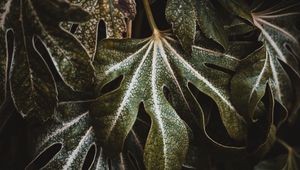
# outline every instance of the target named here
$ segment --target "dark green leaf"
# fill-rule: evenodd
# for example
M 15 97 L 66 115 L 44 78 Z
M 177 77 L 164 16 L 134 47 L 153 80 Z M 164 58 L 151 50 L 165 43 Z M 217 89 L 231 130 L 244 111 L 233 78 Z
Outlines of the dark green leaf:
M 245 4 L 245 0 L 219 0 L 219 1 L 227 10 L 235 15 L 240 16 L 240 17 L 245 19 L 251 22 L 252 22 L 252 19 L 249 6 L 247 6 L 246 2 Z
M 33 116 L 45 120 L 54 113 L 57 103 L 57 91 L 53 76 L 41 53 L 36 47 L 36 41 L 41 40 L 46 47 L 51 46 L 48 50 L 56 68 L 62 77 L 69 86 L 76 90 L 85 90 L 90 87 L 93 79 L 93 68 L 91 64 L 90 59 L 84 49 L 76 39 L 72 35 L 61 29 L 59 25 L 61 21 L 71 20 L 72 21 L 80 21 L 84 20 L 88 17 L 87 13 L 76 6 L 72 6 L 66 1 L 43 1 L 31 0 L 25 1 L 21 0 L 8 0 L 2 4 L 1 8 L 5 9 L 1 19 L 1 28 L 4 32 L 9 29 L 12 29 L 14 36 L 14 45 L 10 73 L 11 94 L 17 109 L 23 116 Z
M 219 17 L 216 10 L 210 1 L 206 0 L 194 1 L 196 0 L 168 0 L 166 10 L 166 17 L 168 21 L 172 24 L 172 29 L 179 39 L 185 50 L 190 50 L 194 42 L 196 34 L 196 28 L 198 24 L 202 32 L 209 38 L 214 40 L 226 48 L 228 46 L 228 42 L 227 35 L 224 29 L 222 22 Z
M 298 36 L 300 32 L 296 25 L 299 21 L 300 15 L 300 3 L 293 1 L 279 1 L 281 2 L 272 7 L 265 10 L 252 13 L 254 23 L 261 31 L 262 38 L 266 44 L 267 50 L 269 54 L 272 58 L 277 58 L 279 59 L 288 65 L 295 71 L 299 74 L 299 60 L 300 52 L 299 45 L 300 47 Z
M 287 149 L 287 154 L 280 155 L 275 158 L 267 160 L 261 162 L 257 165 L 255 166 L 254 170 L 299 170 L 300 166 L 300 156 L 299 152 L 296 149 L 289 147 Z
M 16 48 L 16 52 L 17 57 L 26 55 L 28 57 L 22 57 L 25 59 L 18 59 L 22 64 L 16 66 L 24 68 L 18 68 L 27 70 L 23 74 L 31 75 L 28 73 L 31 68 L 31 56 L 37 55 L 33 53 L 38 53 L 38 49 L 34 49 L 35 39 L 40 39 L 46 47 L 51 47 L 48 50 L 59 74 L 67 84 L 75 90 L 80 91 L 87 90 L 91 85 L 93 78 L 93 68 L 88 55 L 80 43 L 75 38 L 60 27 L 60 22 L 65 21 L 72 21 L 76 22 L 88 20 L 88 13 L 64 0 L 59 1 L 59 0 L 52 1 L 48 0 L 43 1 L 33 0 L 22 1 L 18 0 L 8 0 L 6 8 L 7 10 L 6 15 L 4 15 L 4 29 L 12 28 L 15 34 Z M 44 72 L 48 72 L 46 66 L 43 66 Z M 44 65 L 43 61 L 39 61 L 40 65 Z M 42 59 L 35 59 L 37 60 L 44 60 Z
M 125 20 L 126 17 L 129 20 L 133 20 L 135 16 L 136 12 L 136 5 L 134 0 L 71 0 L 71 2 L 77 3 L 90 13 L 92 17 L 88 22 L 80 24 L 75 33 L 76 37 L 83 43 L 88 50 L 91 56 L 95 53 L 95 51 L 98 35 L 98 24 L 100 20 L 103 20 L 106 24 L 107 37 L 112 38 L 123 38 L 127 33 L 127 26 Z M 69 24 L 69 28 L 73 24 Z
M 100 82 L 99 89 L 108 83 L 120 76 L 124 76 L 120 86 L 115 90 L 103 95 L 93 104 L 91 113 L 95 119 L 94 124 L 96 128 L 96 133 L 102 137 L 101 142 L 111 149 L 117 151 L 121 150 L 124 140 L 136 119 L 137 114 L 140 103 L 143 103 L 146 111 L 151 118 L 152 124 L 148 137 L 145 149 L 145 157 L 146 167 L 152 169 L 155 167 L 159 169 L 170 168 L 180 168 L 188 145 L 187 130 L 184 123 L 179 116 L 183 113 L 178 113 L 167 100 L 163 92 L 163 88 L 167 88 L 171 95 L 177 95 L 178 104 L 181 102 L 181 108 L 185 107 L 189 107 L 186 96 L 190 95 L 188 87 L 189 82 L 195 85 L 199 90 L 213 98 L 219 107 L 222 120 L 230 136 L 235 139 L 242 141 L 246 133 L 243 120 L 230 102 L 228 96 L 227 85 L 230 75 L 207 67 L 204 63 L 212 63 L 220 67 L 224 67 L 227 69 L 233 69 L 238 63 L 238 59 L 207 49 L 199 47 L 193 47 L 193 56 L 187 61 L 175 47 L 178 46 L 171 37 L 162 34 L 141 40 L 105 40 L 99 44 L 95 59 L 95 64 L 97 72 L 97 76 Z
M 55 144 L 61 144 L 62 146 L 60 150 L 47 162 L 45 162 L 43 167 L 38 167 L 45 169 L 82 169 L 87 155 L 90 148 L 95 146 L 96 148 L 94 157 L 91 162 L 90 169 L 94 170 L 111 168 L 122 169 L 130 169 L 134 168 L 134 164 L 129 161 L 137 161 L 142 155 L 142 149 L 139 143 L 139 140 L 133 130 L 128 137 L 129 147 L 123 154 L 120 154 L 115 157 L 108 157 L 103 151 L 99 144 L 98 146 L 97 140 L 95 137 L 94 131 L 90 123 L 89 111 L 85 110 L 82 103 L 67 103 L 59 106 L 58 110 L 62 123 L 54 120 L 50 120 L 44 124 L 41 128 L 36 129 L 35 126 L 32 126 L 30 135 L 31 139 L 32 153 L 33 160 L 26 168 L 37 168 L 39 156 L 46 152 L 48 148 L 49 148 Z M 130 160 L 127 152 L 131 153 L 134 159 L 137 157 L 137 160 Z
M 231 85 L 232 93 L 232 100 L 239 110 L 245 116 L 254 121 L 254 113 L 255 109 L 261 100 L 265 93 L 266 84 L 269 82 L 274 92 L 274 95 L 277 100 L 287 105 L 290 100 L 293 99 L 293 90 L 291 81 L 288 75 L 282 67 L 278 60 L 271 55 L 264 46 L 257 50 L 251 55 L 242 61 L 237 74 L 233 77 Z
M 5 99 L 6 91 L 6 86 L 7 78 L 6 74 L 7 70 L 7 60 L 6 47 L 5 35 L 4 31 L 0 30 L 0 106 L 1 106 Z M 1 19 L 0 22 L 1 24 Z

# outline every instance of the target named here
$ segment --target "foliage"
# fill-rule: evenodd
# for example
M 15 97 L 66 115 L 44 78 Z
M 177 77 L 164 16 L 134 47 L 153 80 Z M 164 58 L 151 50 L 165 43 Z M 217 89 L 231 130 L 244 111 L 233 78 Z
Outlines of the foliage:
M 298 113 L 300 106 L 300 69 L 299 65 L 300 49 L 300 3 L 295 0 L 257 1 L 231 0 L 136 0 L 1 0 L 0 5 L 0 153 L 9 152 L 7 157 L 0 155 L 0 169 L 210 169 L 254 169 L 258 170 L 281 169 L 295 170 L 299 169 L 300 159 L 298 149 L 300 142 L 296 136 L 299 125 Z M 147 19 L 148 24 L 142 21 Z

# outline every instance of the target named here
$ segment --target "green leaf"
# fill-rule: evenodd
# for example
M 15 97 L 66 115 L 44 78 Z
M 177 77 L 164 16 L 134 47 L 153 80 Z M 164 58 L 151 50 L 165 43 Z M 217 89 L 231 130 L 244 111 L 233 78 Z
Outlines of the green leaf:
M 240 140 L 244 138 L 246 133 L 243 119 L 239 115 L 229 100 L 228 93 L 226 90 L 230 75 L 220 71 L 209 68 L 204 63 L 211 63 L 229 69 L 233 69 L 238 63 L 237 59 L 211 50 L 199 47 L 193 47 L 193 56 L 188 60 L 177 51 L 178 44 L 169 36 L 163 34 L 145 39 L 111 40 L 105 40 L 100 43 L 95 58 L 94 63 L 99 81 L 99 92 L 106 84 L 123 75 L 123 79 L 120 86 L 116 89 L 99 97 L 96 102 L 92 105 L 91 113 L 94 118 L 94 124 L 97 134 L 102 137 L 101 142 L 110 149 L 116 151 L 121 150 L 124 140 L 136 119 L 139 106 L 142 102 L 146 111 L 151 118 L 152 125 L 148 137 L 145 149 L 145 157 L 146 167 L 152 169 L 155 167 L 159 169 L 170 168 L 180 168 L 184 159 L 188 143 L 187 130 L 185 124 L 178 115 L 187 115 L 188 112 L 184 113 L 178 113 L 167 100 L 163 90 L 165 88 L 169 90 L 171 95 L 178 95 L 177 99 L 181 102 L 181 107 L 189 107 L 186 96 L 191 95 L 188 87 L 188 83 L 192 83 L 201 91 L 214 99 L 219 107 L 222 120 L 230 136 L 235 139 Z
M 276 99 L 281 102 L 288 106 L 288 103 L 294 98 L 292 83 L 288 75 L 283 68 L 279 62 L 278 59 L 273 57 L 267 50 L 265 46 L 262 46 L 242 61 L 237 71 L 231 82 L 232 101 L 236 105 L 238 110 L 251 120 L 255 120 L 255 109 L 261 100 L 265 93 L 266 85 L 268 83 L 270 83 L 274 93 L 273 93 Z
M 228 42 L 227 35 L 224 29 L 224 27 L 217 13 L 215 8 L 209 0 L 202 0 L 198 1 L 192 0 L 168 0 L 166 10 L 166 17 L 168 21 L 172 24 L 172 28 L 175 34 L 176 34 L 185 50 L 190 50 L 194 42 L 196 34 L 196 28 L 198 24 L 201 30 L 207 37 L 212 39 L 220 44 L 225 48 L 228 46 Z
M 133 20 L 136 14 L 136 5 L 134 0 L 70 0 L 74 3 L 77 3 L 91 14 L 91 18 L 85 23 L 79 24 L 79 26 L 75 32 L 76 37 L 83 43 L 88 50 L 90 55 L 93 55 L 95 52 L 98 34 L 98 24 L 101 19 L 106 23 L 106 32 L 107 38 L 122 38 L 126 36 L 127 30 L 127 26 L 125 21 L 125 17 L 130 20 Z M 69 24 L 69 28 L 73 24 Z
M 251 22 L 252 22 L 252 19 L 250 9 L 247 5 L 244 0 L 219 0 L 219 1 L 223 6 L 227 10 L 235 15 L 240 16 L 240 17 L 245 19 Z
M 38 53 L 34 51 L 34 45 L 30 46 L 33 39 L 27 39 L 28 46 L 22 43 L 26 42 L 25 36 L 23 32 L 25 28 L 22 30 L 21 24 L 17 18 L 19 13 L 18 12 L 18 2 L 14 1 L 7 1 L 3 4 L 5 8 L 5 11 L 2 16 L 1 28 L 1 32 L 5 32 L 12 27 L 15 36 L 14 45 L 11 64 L 10 73 L 11 94 L 18 111 L 22 114 L 22 116 L 36 117 L 42 120 L 44 120 L 54 113 L 57 101 L 56 96 L 57 94 L 55 84 L 52 75 L 49 70 L 45 62 Z M 28 54 L 26 51 L 32 52 L 31 59 L 28 58 Z M 42 113 L 37 112 L 42 110 Z M 13 20 L 13 23 L 10 21 Z
M 254 31 L 257 29 L 255 26 L 249 24 L 244 22 L 242 19 L 238 18 L 233 18 L 235 19 L 232 19 L 230 23 L 227 23 L 229 24 L 225 26 L 225 29 L 228 35 L 233 36 L 243 35 Z
M 300 167 L 300 156 L 299 151 L 293 148 L 289 147 L 287 149 L 287 154 L 283 154 L 271 159 L 260 162 L 259 164 L 254 167 L 254 170 L 298 170 Z
M 57 91 L 55 82 L 51 72 L 40 51 L 36 47 L 36 43 L 40 42 L 47 47 L 50 46 L 52 47 L 47 49 L 59 74 L 67 84 L 75 90 L 85 90 L 90 87 L 93 79 L 93 68 L 90 59 L 81 44 L 70 34 L 63 30 L 59 26 L 60 22 L 68 20 L 79 21 L 86 19 L 89 15 L 79 8 L 71 5 L 65 1 L 51 1 L 47 0 L 42 2 L 35 0 L 22 1 L 16 0 L 8 0 L 0 6 L 5 10 L 1 18 L 1 29 L 4 31 L 11 29 L 14 35 L 14 45 L 10 73 L 9 77 L 12 97 L 17 109 L 23 116 L 34 117 L 45 120 L 54 113 L 57 103 Z
M 249 116 L 250 120 L 254 120 L 254 111 L 258 104 L 261 100 L 265 93 L 266 86 L 270 78 L 271 72 L 270 64 L 269 60 L 269 56 L 266 56 L 266 52 L 264 47 L 261 47 L 252 54 L 242 61 L 237 72 L 232 79 L 231 84 L 232 102 L 239 107 L 236 107 L 241 110 L 239 111 L 245 115 L 243 116 Z M 238 94 L 246 94 L 241 96 Z
M 11 116 L 13 112 L 12 109 L 14 109 L 14 105 L 11 99 L 10 92 L 8 76 L 8 72 L 10 68 L 10 63 L 12 56 L 12 50 L 11 46 L 12 42 L 9 42 L 10 40 L 9 36 L 11 32 L 11 30 L 4 32 L 4 31 L 0 29 L 0 134 Z
M 41 2 L 36 0 L 29 0 L 25 1 L 15 0 L 8 0 L 6 7 L 7 11 L 3 17 L 4 24 L 4 29 L 12 28 L 14 32 L 16 45 L 16 56 L 15 60 L 18 60 L 19 64 L 17 64 L 14 70 L 24 71 L 24 74 L 30 77 L 30 71 L 33 60 L 40 60 L 38 64 L 40 64 L 44 72 L 49 72 L 49 70 L 46 66 L 42 58 L 34 53 L 39 53 L 39 49 L 35 49 L 35 41 L 41 41 L 45 47 L 52 47 L 47 49 L 54 63 L 55 67 L 66 84 L 76 91 L 82 91 L 86 90 L 90 87 L 93 80 L 93 68 L 89 57 L 82 45 L 78 41 L 76 38 L 64 30 L 60 26 L 60 22 L 65 21 L 71 21 L 78 22 L 87 20 L 89 16 L 87 12 L 83 11 L 80 7 L 72 5 L 68 2 L 64 0 L 61 1 L 57 0 L 46 0 Z M 30 59 L 35 55 L 38 59 Z M 50 74 L 51 73 L 46 73 L 45 77 Z M 12 92 L 14 93 L 15 87 Z
M 283 108 L 279 109 L 281 105 L 275 102 L 274 97 L 279 98 L 277 89 L 280 89 L 280 98 L 286 98 L 288 102 L 293 97 L 291 82 L 288 75 L 284 70 L 276 58 L 271 58 L 271 57 L 266 50 L 265 46 L 261 46 L 246 58 L 241 61 L 241 63 L 237 69 L 237 73 L 233 77 L 231 81 L 231 98 L 233 103 L 246 120 L 247 120 L 249 129 L 248 142 L 249 148 L 254 151 L 255 156 L 260 157 L 266 154 L 273 144 L 276 138 L 276 129 L 275 124 L 278 128 L 283 120 L 285 121 L 287 111 Z M 269 96 L 267 100 L 263 99 L 266 95 Z M 286 82 L 283 85 L 282 82 Z M 269 88 L 270 85 L 272 89 Z
M 27 166 L 28 169 L 35 169 L 39 168 L 48 169 L 82 169 L 87 157 L 88 151 L 95 146 L 95 152 L 92 158 L 91 165 L 84 168 L 93 170 L 113 168 L 118 168 L 130 169 L 137 168 L 131 161 L 136 161 L 142 169 L 142 162 L 138 162 L 142 154 L 142 147 L 134 131 L 132 131 L 128 137 L 128 146 L 124 152 L 114 157 L 108 157 L 103 151 L 100 145 L 98 145 L 96 137 L 93 128 L 90 123 L 90 119 L 89 112 L 85 108 L 83 103 L 67 103 L 59 106 L 58 109 L 58 114 L 62 121 L 50 120 L 37 129 L 34 125 L 30 127 L 31 133 L 30 133 L 32 161 Z M 48 160 L 42 160 L 49 162 L 44 162 L 44 167 L 35 167 L 40 166 L 39 161 L 41 155 L 46 154 L 50 155 L 48 149 L 57 144 L 61 145 L 60 149 Z M 130 152 L 132 158 L 129 158 L 128 153 Z
M 281 1 L 281 2 L 272 7 L 265 10 L 252 13 L 254 23 L 261 31 L 262 38 L 266 44 L 267 49 L 269 53 L 272 58 L 277 58 L 279 59 L 288 65 L 295 71 L 299 74 L 299 60 L 300 52 L 299 45 L 300 47 L 298 36 L 300 32 L 296 25 L 299 20 L 300 14 L 299 9 L 300 11 L 300 3 L 291 1 Z

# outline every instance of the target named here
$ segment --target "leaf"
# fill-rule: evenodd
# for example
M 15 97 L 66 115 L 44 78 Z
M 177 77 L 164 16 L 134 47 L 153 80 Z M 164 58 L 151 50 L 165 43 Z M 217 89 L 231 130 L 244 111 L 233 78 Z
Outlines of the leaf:
M 78 3 L 81 6 L 91 14 L 91 18 L 85 23 L 79 24 L 79 26 L 75 32 L 76 37 L 83 43 L 88 50 L 90 55 L 94 55 L 96 46 L 98 33 L 98 24 L 101 19 L 106 23 L 106 32 L 107 38 L 122 38 L 126 35 L 127 31 L 127 26 L 125 21 L 125 17 L 130 20 L 133 20 L 136 14 L 136 5 L 134 0 L 70 0 L 74 3 Z M 71 26 L 69 23 L 69 28 Z
M 224 27 L 217 13 L 215 8 L 209 0 L 202 0 L 198 1 L 192 0 L 168 0 L 166 10 L 166 17 L 168 21 L 172 24 L 172 28 L 175 34 L 176 34 L 185 50 L 190 50 L 194 42 L 196 34 L 196 28 L 198 24 L 201 30 L 207 37 L 212 39 L 220 44 L 225 48 L 227 47 L 228 43 L 227 35 L 224 29 Z
M 68 103 L 59 105 L 58 112 L 61 117 L 62 123 L 54 120 L 50 120 L 37 129 L 35 126 L 31 126 L 31 139 L 32 155 L 33 159 L 26 168 L 31 169 L 31 168 L 54 169 L 89 169 L 93 170 L 113 168 L 120 169 L 118 168 L 129 169 L 134 168 L 134 164 L 129 161 L 138 161 L 140 155 L 142 157 L 142 149 L 137 137 L 133 130 L 128 137 L 128 149 L 121 154 L 114 157 L 108 157 L 103 151 L 100 145 L 98 145 L 94 132 L 94 130 L 90 123 L 90 119 L 89 112 L 85 109 L 83 103 Z M 47 153 L 49 148 L 56 144 L 61 144 L 61 147 L 54 156 L 45 162 L 43 167 L 35 167 L 40 166 L 39 162 L 41 158 L 41 155 Z M 91 147 L 95 147 L 95 152 L 92 156 L 91 166 L 82 168 L 87 158 L 87 155 Z M 132 158 L 138 160 L 130 160 L 128 155 L 129 151 L 132 155 Z
M 10 93 L 8 77 L 8 72 L 10 68 L 10 64 L 12 56 L 12 52 L 11 41 L 10 36 L 12 32 L 9 30 L 5 32 L 1 29 L 0 30 L 0 134 L 11 116 L 14 108 L 14 105 L 11 98 Z
M 52 76 L 47 66 L 43 60 L 38 53 L 33 53 L 32 56 L 33 60 L 29 60 L 27 55 L 25 51 L 26 49 L 33 51 L 33 45 L 30 49 L 30 45 L 26 46 L 21 43 L 23 43 L 21 39 L 18 41 L 14 40 L 14 50 L 12 55 L 12 59 L 10 71 L 10 77 L 11 89 L 12 97 L 18 110 L 23 116 L 36 117 L 42 120 L 44 120 L 54 113 L 54 108 L 55 110 L 57 100 L 56 97 L 56 89 L 54 81 Z M 6 11 L 2 18 L 2 24 L 1 28 L 3 33 L 10 24 L 6 22 L 7 18 L 12 19 L 16 18 L 11 11 L 16 2 L 14 1 L 6 1 L 4 7 L 6 7 Z M 23 30 L 20 24 L 17 19 L 16 22 L 11 25 L 15 28 L 12 30 Z M 19 32 L 14 34 L 14 35 L 18 34 L 19 38 L 25 35 L 21 32 Z M 42 115 L 36 111 L 43 111 Z M 32 42 L 29 40 L 29 44 Z
M 5 18 L 6 14 L 7 16 L 8 10 L 7 8 L 9 7 L 10 3 L 9 1 L 3 1 L 1 2 L 0 3 L 0 45 L 0 108 L 3 103 L 5 99 L 6 95 L 7 78 L 8 60 L 8 49 L 6 48 L 7 46 L 7 33 L 5 29 L 4 30 Z
M 188 115 L 188 112 L 182 113 L 178 113 L 167 100 L 162 89 L 167 88 L 171 95 L 175 95 L 181 104 L 181 108 L 186 107 L 190 107 L 185 97 L 191 94 L 188 88 L 188 83 L 195 85 L 199 90 L 213 98 L 216 102 L 220 110 L 222 121 L 231 137 L 238 140 L 242 140 L 246 134 L 243 120 L 238 114 L 228 99 L 226 88 L 230 76 L 220 71 L 208 68 L 204 63 L 211 63 L 231 70 L 239 62 L 236 58 L 218 53 L 211 50 L 199 47 L 193 47 L 193 56 L 188 62 L 173 46 L 178 46 L 173 39 L 161 33 L 161 34 L 146 39 L 110 40 L 105 40 L 100 43 L 95 58 L 94 63 L 99 81 L 99 92 L 106 85 L 118 77 L 124 76 L 120 86 L 116 89 L 99 97 L 96 102 L 92 104 L 91 111 L 96 129 L 96 134 L 103 137 L 100 142 L 107 148 L 116 152 L 121 150 L 124 140 L 136 119 L 139 106 L 142 102 L 146 111 L 151 118 L 152 125 L 148 137 L 145 148 L 145 159 L 146 167 L 150 169 L 165 169 L 180 168 L 186 152 L 188 144 L 187 130 L 185 124 L 179 115 Z
M 7 0 L 1 7 L 5 7 L 4 15 L 2 15 L 1 29 L 4 31 L 10 29 L 14 32 L 14 50 L 12 55 L 12 59 L 10 71 L 10 81 L 12 97 L 18 111 L 24 116 L 35 117 L 44 121 L 54 113 L 57 103 L 57 91 L 53 76 L 41 53 L 36 47 L 36 41 L 41 41 L 46 46 L 51 46 L 48 50 L 55 65 L 60 74 L 69 86 L 76 90 L 84 90 L 91 85 L 93 78 L 93 68 L 89 58 L 80 44 L 73 36 L 60 28 L 58 24 L 62 21 L 67 20 L 81 21 L 89 15 L 76 6 L 71 6 L 67 1 L 52 1 L 46 0 L 41 3 L 36 0 L 21 1 L 17 0 Z
M 238 18 L 234 18 L 229 24 L 225 26 L 225 29 L 228 35 L 233 36 L 241 35 L 246 34 L 252 32 L 256 30 L 256 27 L 252 25 L 248 25 L 250 24 L 244 22 L 243 20 Z
M 265 46 L 262 46 L 242 61 L 238 69 L 237 74 L 233 78 L 231 82 L 232 95 L 232 102 L 236 105 L 238 110 L 251 120 L 254 121 L 255 117 L 254 111 L 264 95 L 267 83 L 270 83 L 274 93 L 276 100 L 283 102 L 287 106 L 289 101 L 293 100 L 293 88 L 292 83 L 288 75 L 282 67 L 278 60 L 269 54 Z
M 244 0 L 219 0 L 219 1 L 222 5 L 225 8 L 230 12 L 247 20 L 250 22 L 252 22 L 252 20 L 251 13 L 249 8 L 245 2 Z
M 266 44 L 267 49 L 272 58 L 277 58 L 279 59 L 288 65 L 295 71 L 299 74 L 299 58 L 300 54 L 299 45 L 300 47 L 298 36 L 300 32 L 296 25 L 299 20 L 300 14 L 299 9 L 300 11 L 300 3 L 291 1 L 279 1 L 281 2 L 272 7 L 262 11 L 252 13 L 254 23 L 261 31 L 262 38 Z
M 41 2 L 37 0 L 29 0 L 25 1 L 15 0 L 7 0 L 6 13 L 3 17 L 4 24 L 4 28 L 7 29 L 12 28 L 15 34 L 16 48 L 15 54 L 23 56 L 26 55 L 23 59 L 16 59 L 19 64 L 11 71 L 16 72 L 17 69 L 22 70 L 30 77 L 29 70 L 34 68 L 30 67 L 33 63 L 31 57 L 35 55 L 34 53 L 39 53 L 39 49 L 35 49 L 35 41 L 41 41 L 47 47 L 52 47 L 47 49 L 54 63 L 55 67 L 66 84 L 70 86 L 73 90 L 80 91 L 86 90 L 90 87 L 93 80 L 93 68 L 89 56 L 77 39 L 60 27 L 60 22 L 65 21 L 71 21 L 78 22 L 88 20 L 88 13 L 64 0 L 46 0 Z M 41 58 L 33 60 L 40 60 L 39 63 L 46 73 L 45 76 L 50 74 L 49 70 L 40 56 L 34 58 Z M 15 93 L 15 88 L 13 88 L 12 93 Z M 24 62 L 30 63 L 28 65 L 24 63 Z
M 298 170 L 300 167 L 300 155 L 298 151 L 293 148 L 290 147 L 287 154 L 280 155 L 274 158 L 260 162 L 259 164 L 255 166 L 254 170 Z
M 292 97 L 292 90 L 291 81 L 287 73 L 283 69 L 275 57 L 273 60 L 266 50 L 265 46 L 261 46 L 246 58 L 241 61 L 241 63 L 237 69 L 237 73 L 233 77 L 231 81 L 231 98 L 238 111 L 243 114 L 243 116 L 246 120 L 249 128 L 248 139 L 248 150 L 252 150 L 256 157 L 262 157 L 269 151 L 276 138 L 276 125 L 278 129 L 281 123 L 281 122 L 286 120 L 287 112 L 280 104 L 276 103 L 274 97 L 278 97 L 277 89 L 282 90 L 281 95 L 289 101 Z M 268 95 L 268 99 L 263 99 Z M 282 85 L 286 85 L 283 87 L 279 87 Z
M 1 29 L 0 31 L 0 108 L 3 103 L 5 99 L 6 93 L 6 86 L 7 78 L 6 80 L 7 60 L 6 50 L 5 34 Z M 1 23 L 1 19 L 0 21 Z

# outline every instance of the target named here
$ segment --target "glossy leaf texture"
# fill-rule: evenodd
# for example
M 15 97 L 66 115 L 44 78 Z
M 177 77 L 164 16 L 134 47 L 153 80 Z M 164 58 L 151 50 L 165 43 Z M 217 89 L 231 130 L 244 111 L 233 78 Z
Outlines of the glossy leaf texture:
M 168 21 L 172 24 L 172 28 L 175 34 L 180 41 L 184 49 L 190 51 L 191 47 L 194 43 L 196 35 L 197 30 L 197 26 L 199 26 L 201 30 L 207 37 L 212 39 L 220 44 L 225 48 L 228 46 L 228 39 L 226 31 L 224 29 L 224 25 L 216 9 L 213 5 L 210 0 L 168 0 L 166 8 L 166 17 Z
M 175 40 L 165 34 L 162 34 L 145 39 L 121 40 L 105 40 L 99 44 L 94 63 L 96 70 L 99 83 L 98 87 L 100 92 L 104 86 L 120 76 L 124 76 L 120 85 L 117 89 L 101 95 L 92 106 L 91 111 L 96 129 L 96 134 L 104 137 L 100 140 L 107 148 L 118 151 L 121 150 L 125 138 L 131 129 L 136 119 L 139 106 L 142 102 L 146 111 L 151 118 L 151 127 L 145 148 L 145 163 L 147 168 L 152 169 L 177 168 L 181 166 L 188 145 L 187 128 L 180 116 L 188 116 L 189 112 L 180 113 L 177 107 L 173 107 L 164 94 L 164 89 L 170 91 L 171 96 L 177 96 L 177 105 L 180 108 L 190 108 L 187 98 L 192 97 L 187 83 L 191 83 L 204 93 L 212 98 L 217 103 L 222 121 L 228 133 L 233 139 L 242 140 L 245 138 L 246 132 L 244 121 L 230 102 L 227 86 L 230 75 L 220 71 L 207 67 L 204 63 L 211 63 L 229 69 L 233 69 L 238 63 L 238 59 L 231 56 L 225 55 L 206 48 L 194 47 L 192 57 L 187 58 L 178 51 L 178 45 Z
M 107 38 L 123 38 L 127 36 L 127 24 L 125 18 L 129 21 L 133 20 L 136 14 L 136 5 L 134 0 L 70 0 L 72 2 L 79 5 L 86 10 L 91 14 L 91 18 L 85 23 L 81 23 L 78 27 L 75 32 L 76 37 L 83 43 L 88 50 L 90 55 L 93 55 L 95 52 L 98 35 L 98 25 L 101 19 L 105 22 L 106 26 L 106 32 Z M 69 24 L 67 27 L 71 28 L 72 24 Z
M 255 26 L 257 26 L 261 31 L 262 38 L 266 45 L 268 51 L 271 57 L 279 59 L 291 67 L 295 71 L 299 74 L 299 59 L 300 53 L 299 46 L 299 35 L 300 31 L 297 25 L 300 19 L 300 3 L 293 1 L 281 1 L 275 5 L 265 10 L 256 9 L 252 14 Z
M 61 121 L 53 120 L 55 119 L 50 120 L 43 125 L 42 128 L 36 129 L 34 125 L 30 126 L 31 131 L 30 136 L 32 151 L 32 161 L 28 164 L 27 169 L 89 169 L 93 170 L 112 169 L 124 169 L 143 168 L 142 157 L 143 148 L 137 136 L 133 130 L 129 135 L 126 149 L 121 153 L 112 157 L 107 156 L 103 151 L 100 145 L 98 145 L 94 130 L 90 123 L 90 118 L 88 110 L 84 109 L 84 103 L 66 103 L 60 105 L 58 108 L 58 114 L 60 115 Z M 60 146 L 54 152 L 52 148 L 57 145 Z

